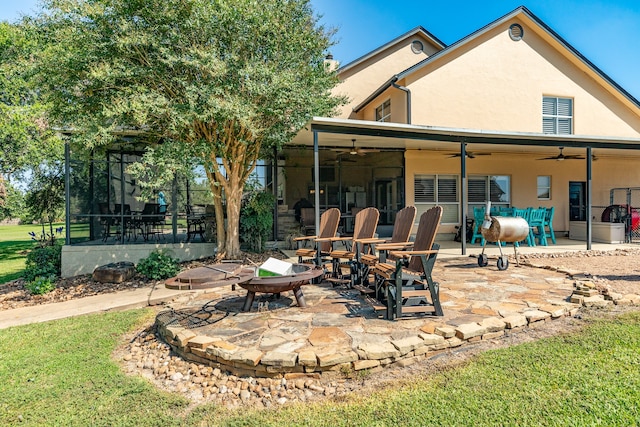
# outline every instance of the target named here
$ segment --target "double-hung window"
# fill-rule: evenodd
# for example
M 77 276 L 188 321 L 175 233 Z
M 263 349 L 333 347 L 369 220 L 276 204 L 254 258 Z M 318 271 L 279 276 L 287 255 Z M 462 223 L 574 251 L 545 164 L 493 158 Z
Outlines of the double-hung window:
M 379 122 L 390 122 L 391 120 L 390 100 L 385 100 L 380 106 L 376 108 L 375 113 L 375 120 Z
M 509 206 L 510 202 L 510 176 L 503 175 L 497 176 L 471 175 L 468 179 L 468 201 L 470 208 L 474 206 L 485 206 L 487 201 L 491 201 L 493 206 Z
M 439 205 L 443 207 L 442 223 L 446 223 L 455 224 L 459 223 L 459 180 L 457 175 L 414 175 L 414 202 L 417 209 L 417 219 L 425 211 L 434 206 Z
M 564 98 L 544 96 L 542 106 L 542 126 L 544 134 L 573 134 L 573 99 L 569 98 Z

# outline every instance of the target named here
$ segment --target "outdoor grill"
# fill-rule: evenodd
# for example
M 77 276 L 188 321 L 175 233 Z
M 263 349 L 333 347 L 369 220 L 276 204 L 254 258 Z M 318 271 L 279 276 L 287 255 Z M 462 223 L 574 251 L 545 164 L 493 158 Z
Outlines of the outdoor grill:
M 517 242 L 525 240 L 529 234 L 530 228 L 528 223 L 523 217 L 493 217 L 485 213 L 485 219 L 481 228 L 481 234 L 485 240 L 482 251 L 478 258 L 478 265 L 484 267 L 488 265 L 488 258 L 485 252 L 486 242 L 496 243 L 500 251 L 500 256 L 497 262 L 497 266 L 499 270 L 506 270 L 509 264 L 508 257 L 502 253 L 502 243 L 514 243 L 514 252 L 517 266 L 519 265 L 516 241 Z M 485 212 L 490 212 L 490 203 L 488 203 Z

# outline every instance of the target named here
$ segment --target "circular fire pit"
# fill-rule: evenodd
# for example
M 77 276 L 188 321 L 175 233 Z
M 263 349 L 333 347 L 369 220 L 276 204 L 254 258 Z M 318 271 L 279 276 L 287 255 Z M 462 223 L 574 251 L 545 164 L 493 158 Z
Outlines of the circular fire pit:
M 306 307 L 306 305 L 301 288 L 302 285 L 307 284 L 313 279 L 319 277 L 324 273 L 323 269 L 315 266 L 304 264 L 293 264 L 293 270 L 294 274 L 281 276 L 255 277 L 248 281 L 243 283 L 239 283 L 240 286 L 247 290 L 247 295 L 243 307 L 243 311 L 250 311 L 256 292 L 278 294 L 282 292 L 293 290 L 297 303 L 299 307 Z
M 166 281 L 165 286 L 170 289 L 184 290 L 203 289 L 229 285 L 233 285 L 250 280 L 255 274 L 254 269 L 250 268 L 237 263 L 221 263 L 208 266 L 201 267 L 181 272 L 177 276 Z

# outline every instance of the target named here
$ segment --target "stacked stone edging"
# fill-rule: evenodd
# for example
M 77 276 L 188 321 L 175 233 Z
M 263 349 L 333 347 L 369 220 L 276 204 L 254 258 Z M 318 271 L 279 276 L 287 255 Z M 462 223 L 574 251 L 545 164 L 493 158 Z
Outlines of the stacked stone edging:
M 221 338 L 204 335 L 198 335 L 190 329 L 177 326 L 166 326 L 156 321 L 157 332 L 164 341 L 169 344 L 172 350 L 184 359 L 219 369 L 224 369 L 235 375 L 253 377 L 279 377 L 285 374 L 320 374 L 333 371 L 354 371 L 379 369 L 389 366 L 407 366 L 425 358 L 431 357 L 437 352 L 478 341 L 495 339 L 507 334 L 520 332 L 526 328 L 535 328 L 551 320 L 567 316 L 575 316 L 580 305 L 568 303 L 562 306 L 533 307 L 521 314 L 513 314 L 503 318 L 493 317 L 486 318 L 480 323 L 466 323 L 455 327 L 428 321 L 415 335 L 382 343 L 361 343 L 355 348 L 338 348 L 314 351 L 307 348 L 299 352 L 284 353 L 241 348 Z

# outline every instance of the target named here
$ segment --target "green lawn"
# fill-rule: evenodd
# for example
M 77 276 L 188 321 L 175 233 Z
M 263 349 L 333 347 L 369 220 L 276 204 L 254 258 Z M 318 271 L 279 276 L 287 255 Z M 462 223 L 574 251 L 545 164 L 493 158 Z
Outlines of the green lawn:
M 20 277 L 25 267 L 26 254 L 34 247 L 34 242 L 28 232 L 35 232 L 38 239 L 42 230 L 41 225 L 33 224 L 31 225 L 12 225 L 0 226 L 0 285 L 9 281 Z M 88 224 L 72 224 L 72 237 L 77 238 L 88 236 L 89 230 Z M 64 239 L 64 233 L 55 237 L 63 241 Z M 64 226 L 64 223 L 56 223 L 53 228 Z M 48 233 L 48 226 L 45 228 Z
M 5 226 L 0 226 L 0 284 L 20 277 L 25 266 L 26 253 L 33 247 L 33 242 L 28 232 L 40 233 L 41 227 L 37 225 L 7 225 Z
M 170 426 L 175 425 L 286 426 L 384 426 L 517 425 L 521 426 L 592 425 L 622 426 L 637 425 L 640 421 L 640 313 L 631 313 L 615 319 L 592 319 L 581 332 L 488 352 L 461 367 L 428 376 L 417 376 L 391 389 L 381 390 L 372 395 L 355 395 L 319 404 L 296 404 L 273 410 L 229 412 L 213 405 L 203 405 L 193 409 L 183 397 L 159 391 L 142 378 L 125 376 L 110 356 L 114 349 L 124 341 L 123 334 L 152 323 L 152 310 L 135 310 L 77 317 L 43 324 L 22 326 L 0 331 L 0 425 L 66 425 Z

